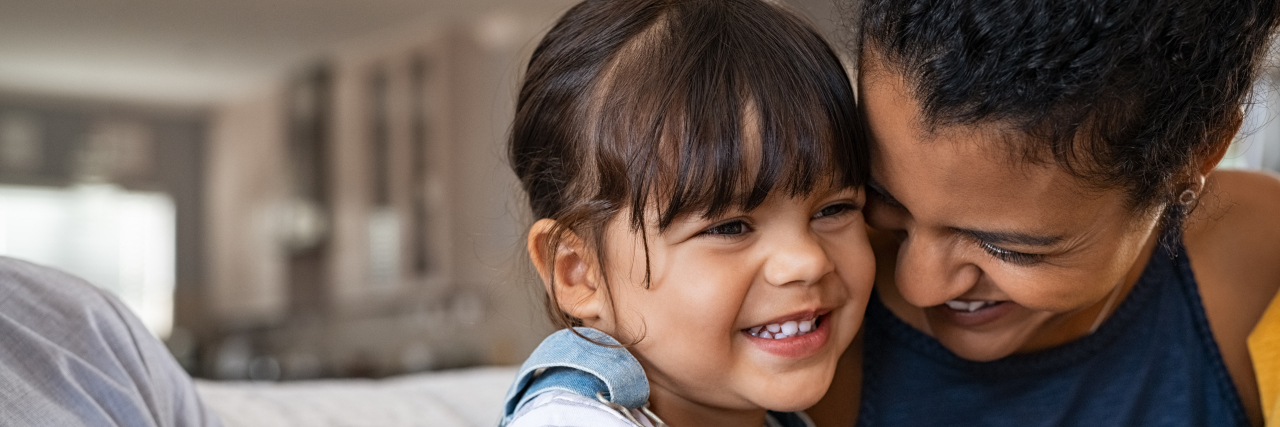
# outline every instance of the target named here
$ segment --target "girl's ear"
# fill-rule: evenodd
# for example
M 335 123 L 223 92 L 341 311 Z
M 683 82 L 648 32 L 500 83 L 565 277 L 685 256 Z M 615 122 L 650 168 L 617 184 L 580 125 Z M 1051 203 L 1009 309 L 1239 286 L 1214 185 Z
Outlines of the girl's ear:
M 607 289 L 601 286 L 602 275 L 592 253 L 582 239 L 570 230 L 563 230 L 559 240 L 553 249 L 549 244 L 559 225 L 556 221 L 549 219 L 541 219 L 531 226 L 528 236 L 527 248 L 533 263 L 549 295 L 554 295 L 555 302 L 562 312 L 583 321 L 585 326 L 592 326 L 600 321 L 607 303 Z

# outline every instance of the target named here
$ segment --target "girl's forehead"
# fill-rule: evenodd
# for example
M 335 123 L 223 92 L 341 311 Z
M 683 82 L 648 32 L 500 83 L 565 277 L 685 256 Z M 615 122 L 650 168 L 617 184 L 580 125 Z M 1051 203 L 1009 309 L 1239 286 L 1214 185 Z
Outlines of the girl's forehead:
M 648 192 L 642 202 L 646 210 L 657 209 L 659 222 L 668 222 L 677 216 L 694 215 L 718 216 L 728 210 L 748 211 L 775 194 L 791 197 L 808 195 L 813 192 L 860 184 L 862 179 L 850 172 L 861 170 L 861 166 L 842 161 L 853 149 L 841 146 L 832 136 L 831 124 L 817 118 L 795 119 L 780 106 L 763 106 L 750 102 L 733 126 L 721 127 L 718 133 L 696 129 L 698 117 L 678 117 L 649 154 L 657 157 L 658 167 L 654 170 L 641 173 L 639 182 L 631 183 L 636 188 L 645 188 Z M 844 144 L 860 144 L 860 141 L 849 141 Z

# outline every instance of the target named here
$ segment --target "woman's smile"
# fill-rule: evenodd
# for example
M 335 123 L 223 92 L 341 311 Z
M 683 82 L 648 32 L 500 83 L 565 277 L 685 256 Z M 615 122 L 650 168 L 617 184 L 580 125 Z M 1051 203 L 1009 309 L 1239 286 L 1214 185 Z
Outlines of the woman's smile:
M 1004 317 L 1017 308 L 1017 304 L 1010 301 L 972 301 L 950 300 L 943 304 L 928 308 L 930 317 L 937 317 L 941 320 L 963 328 L 977 329 L 997 321 Z

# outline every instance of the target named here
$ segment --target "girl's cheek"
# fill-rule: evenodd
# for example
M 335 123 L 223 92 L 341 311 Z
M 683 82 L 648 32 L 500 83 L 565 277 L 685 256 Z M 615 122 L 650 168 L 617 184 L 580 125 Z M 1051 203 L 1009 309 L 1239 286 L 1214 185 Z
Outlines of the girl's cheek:
M 875 261 L 874 254 L 866 236 L 865 232 L 860 231 L 830 240 L 828 245 L 829 257 L 837 263 L 837 272 L 846 289 L 850 292 L 848 296 L 857 300 L 864 300 L 871 290 L 875 273 Z M 862 225 L 857 224 L 861 231 Z

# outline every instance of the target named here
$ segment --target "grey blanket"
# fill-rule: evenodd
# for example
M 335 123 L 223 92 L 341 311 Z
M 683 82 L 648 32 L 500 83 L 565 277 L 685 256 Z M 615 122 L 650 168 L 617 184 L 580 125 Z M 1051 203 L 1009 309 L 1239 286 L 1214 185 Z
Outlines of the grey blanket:
M 200 401 L 189 378 L 159 341 L 148 332 L 134 315 L 116 298 L 82 280 L 59 271 L 0 256 L 0 426 L 220 426 L 218 420 Z

